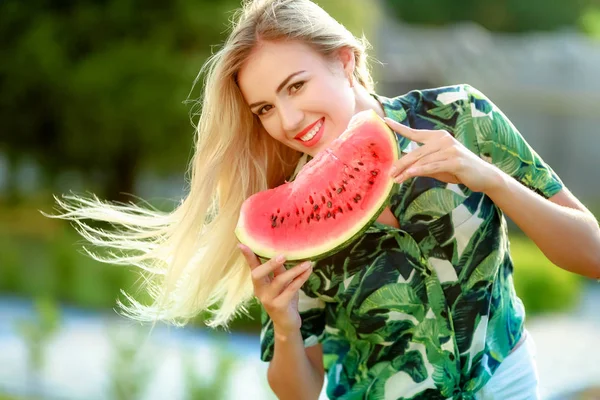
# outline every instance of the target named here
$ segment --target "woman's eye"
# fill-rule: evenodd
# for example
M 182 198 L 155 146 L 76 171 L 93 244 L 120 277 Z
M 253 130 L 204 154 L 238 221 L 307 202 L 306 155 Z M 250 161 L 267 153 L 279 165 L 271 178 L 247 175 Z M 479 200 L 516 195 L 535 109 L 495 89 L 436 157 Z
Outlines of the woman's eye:
M 270 105 L 266 105 L 259 109 L 257 114 L 259 115 L 259 116 L 264 114 L 269 111 L 270 107 L 271 107 Z
M 290 92 L 293 93 L 299 90 L 303 87 L 304 83 L 304 81 L 300 81 L 290 86 Z

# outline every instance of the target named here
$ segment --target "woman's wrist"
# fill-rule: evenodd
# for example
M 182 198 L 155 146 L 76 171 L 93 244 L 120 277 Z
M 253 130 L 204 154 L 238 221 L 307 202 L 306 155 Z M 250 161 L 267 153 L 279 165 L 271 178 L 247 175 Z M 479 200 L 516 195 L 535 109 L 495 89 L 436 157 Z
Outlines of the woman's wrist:
M 288 342 L 297 339 L 301 339 L 301 334 L 299 328 L 288 328 L 274 325 L 274 337 L 276 341 L 283 342 Z
M 507 187 L 507 178 L 511 179 L 509 176 L 497 167 L 490 164 L 489 175 L 487 179 L 487 184 L 484 190 L 484 194 L 493 199 L 496 196 L 500 195 Z

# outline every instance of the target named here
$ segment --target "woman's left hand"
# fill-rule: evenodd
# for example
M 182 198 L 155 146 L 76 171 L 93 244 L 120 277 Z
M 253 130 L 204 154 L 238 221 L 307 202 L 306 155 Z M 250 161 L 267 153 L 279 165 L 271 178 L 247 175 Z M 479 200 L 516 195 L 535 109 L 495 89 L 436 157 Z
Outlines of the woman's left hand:
M 499 170 L 479 157 L 464 146 L 445 130 L 421 130 L 408 127 L 390 119 L 384 118 L 390 128 L 399 134 L 413 141 L 422 145 L 403 156 L 394 165 L 390 175 L 399 183 L 416 176 L 427 176 L 448 183 L 459 183 L 464 185 L 474 192 L 486 192 L 498 179 Z

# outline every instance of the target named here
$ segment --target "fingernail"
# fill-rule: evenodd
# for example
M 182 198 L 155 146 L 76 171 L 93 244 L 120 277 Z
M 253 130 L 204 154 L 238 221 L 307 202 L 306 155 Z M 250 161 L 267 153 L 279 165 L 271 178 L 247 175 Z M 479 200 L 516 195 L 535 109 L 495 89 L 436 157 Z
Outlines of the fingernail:
M 243 251 L 244 250 L 244 246 L 241 244 L 237 244 L 237 247 L 241 250 Z
M 276 262 L 279 262 L 280 263 L 285 261 L 285 256 L 283 255 L 278 255 L 276 258 Z
M 398 170 L 396 166 L 392 166 L 390 170 L 390 176 L 394 176 L 397 172 Z

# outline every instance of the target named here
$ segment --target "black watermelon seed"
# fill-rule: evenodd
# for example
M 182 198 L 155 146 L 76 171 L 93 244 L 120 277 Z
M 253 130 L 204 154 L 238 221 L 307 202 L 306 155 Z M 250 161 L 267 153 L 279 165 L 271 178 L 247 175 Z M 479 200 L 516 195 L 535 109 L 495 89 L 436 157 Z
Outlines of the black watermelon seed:
M 343 209 L 340 207 L 339 206 L 337 210 L 341 213 L 343 213 Z
M 354 176 L 350 174 L 349 177 L 349 178 L 354 179 L 355 177 Z
M 320 208 L 319 207 L 316 203 L 313 207 L 313 210 L 316 211 Z
M 359 200 L 355 197 L 354 196 L 353 201 L 356 203 L 358 203 Z
M 363 164 L 360 160 L 358 163 L 358 165 L 363 166 L 364 164 L 364 162 Z
M 310 217 L 307 217 L 306 220 L 307 223 L 310 223 Z
M 304 208 L 302 206 L 301 209 L 302 214 L 305 214 Z
M 342 188 L 339 188 L 335 191 L 339 194 L 342 192 Z
M 271 225 L 273 228 L 276 227 L 277 223 L 276 220 L 273 220 L 272 223 L 272 225 Z
M 321 217 L 320 218 L 320 214 L 317 214 L 316 216 L 316 220 L 319 221 Z
M 374 143 L 370 143 L 371 146 L 374 146 L 376 144 Z
M 330 191 L 327 192 L 329 198 L 332 198 L 332 195 Z
M 371 170 L 371 174 L 374 176 L 377 176 L 378 174 L 378 170 L 374 170 L 372 172 Z
M 361 198 L 360 194 L 357 194 L 356 197 L 359 201 Z
M 373 180 L 369 180 L 368 182 L 371 186 L 372 184 L 373 186 L 374 182 Z
M 328 212 L 326 217 L 329 218 L 332 216 L 331 212 Z
M 347 206 L 350 212 L 351 211 L 353 210 L 350 204 L 348 203 L 347 202 Z
M 281 221 L 282 224 L 284 221 L 285 217 L 281 217 L 280 221 Z
M 360 169 L 356 167 L 352 168 L 356 171 L 360 171 Z
M 310 204 L 314 204 L 314 200 L 311 195 L 310 197 L 309 195 L 309 200 Z
M 311 219 L 314 219 L 315 215 L 314 213 L 311 213 L 310 216 Z
M 300 214 L 299 210 L 297 208 L 296 210 L 296 215 L 299 216 Z
M 332 207 L 332 203 L 333 202 L 329 201 L 328 200 L 327 205 L 330 209 Z
M 322 196 L 322 203 L 325 204 L 326 202 L 326 200 L 325 196 Z
M 348 184 L 348 181 L 346 180 L 342 180 L 342 181 L 344 184 Z
M 377 154 L 378 153 L 372 152 L 373 159 L 374 158 L 379 158 Z

